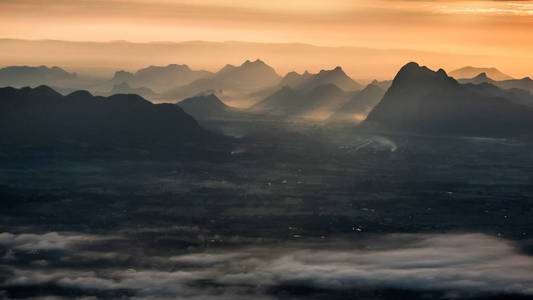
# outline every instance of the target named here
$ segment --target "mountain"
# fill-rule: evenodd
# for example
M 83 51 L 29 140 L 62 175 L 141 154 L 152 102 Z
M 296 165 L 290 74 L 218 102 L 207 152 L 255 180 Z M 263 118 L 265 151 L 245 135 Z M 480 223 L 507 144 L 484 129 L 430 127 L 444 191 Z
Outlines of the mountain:
M 489 77 L 493 79 L 498 81 L 514 79 L 512 77 L 503 73 L 495 68 L 483 68 L 468 66 L 450 72 L 449 76 L 459 79 L 467 78 L 471 78 L 479 74 L 484 73 Z
M 530 91 L 528 92 L 533 93 L 533 80 L 529 77 L 524 77 L 526 78 L 500 81 L 494 82 L 495 85 L 502 88 L 507 89 L 520 89 Z
M 35 86 L 47 84 L 48 85 L 61 85 L 69 81 L 77 80 L 77 73 L 69 73 L 58 67 L 52 67 L 50 68 L 46 66 L 33 67 L 29 66 L 11 66 L 0 69 L 0 87 L 9 86 L 19 87 L 26 86 Z
M 342 122 L 359 123 L 363 121 L 369 113 L 380 101 L 385 94 L 385 90 L 372 83 L 366 87 L 355 95 L 338 110 L 329 118 L 329 122 Z
M 374 80 L 370 83 L 373 85 L 377 86 L 385 91 L 389 89 L 392 84 L 392 80 L 386 80 L 382 81 Z
M 310 91 L 298 91 L 288 86 L 283 87 L 279 90 L 250 108 L 250 111 L 278 116 L 289 117 L 296 117 L 310 120 L 321 121 L 328 119 L 331 115 L 346 103 L 354 93 L 346 92 L 333 84 L 325 84 L 316 87 Z
M 458 80 L 459 82 L 464 84 L 469 83 L 476 84 L 485 83 L 489 83 L 500 88 L 505 89 L 519 89 L 527 91 L 533 94 L 533 80 L 528 77 L 521 79 L 516 79 L 504 80 L 500 81 L 494 80 L 488 77 L 486 73 L 481 73 L 476 76 L 472 78 L 466 78 Z
M 268 87 L 264 89 L 257 91 L 246 96 L 250 99 L 254 99 L 256 104 L 285 87 L 289 87 L 298 92 L 305 94 L 322 85 L 334 85 L 342 89 L 342 90 L 351 92 L 360 89 L 361 85 L 353 80 L 345 74 L 341 67 L 336 67 L 335 69 L 329 70 L 321 70 L 319 73 L 313 74 L 306 71 L 302 74 L 295 72 L 290 72 L 285 75 L 277 85 Z M 261 106 L 256 106 L 257 108 Z
M 372 111 L 364 122 L 365 127 L 375 125 L 379 128 L 396 131 L 405 131 L 430 134 L 435 134 L 469 136 L 511 136 L 525 134 L 531 134 L 533 123 L 533 109 L 525 106 L 515 104 L 504 98 L 498 97 L 486 96 L 460 84 L 441 69 L 436 72 L 415 63 L 409 63 L 400 69 L 394 80 L 392 86 L 386 93 L 381 101 Z
M 479 84 L 484 83 L 489 83 L 494 84 L 495 82 L 496 81 L 490 78 L 489 78 L 485 72 L 483 72 L 471 78 L 466 78 L 458 79 L 458 82 L 463 83 Z
M 109 95 L 120 94 L 136 94 L 140 96 L 145 98 L 149 98 L 155 96 L 156 94 L 154 91 L 148 88 L 144 87 L 132 88 L 128 83 L 124 82 L 122 82 L 122 83 L 114 85 L 112 89 L 109 93 Z
M 361 85 L 352 79 L 343 71 L 341 67 L 337 67 L 331 70 L 322 70 L 318 73 L 312 74 L 306 71 L 301 75 L 295 72 L 290 72 L 284 77 L 276 88 L 276 90 L 284 86 L 288 86 L 296 90 L 307 92 L 321 85 L 333 84 L 346 91 L 353 91 L 361 89 Z
M 79 91 L 63 96 L 45 85 L 35 88 L 27 88 L 17 89 L 9 87 L 0 89 L 0 129 L 2 133 L 0 140 L 3 149 L 11 149 L 15 153 L 33 150 L 37 153 L 52 155 L 65 152 L 92 155 L 103 153 L 110 155 L 123 152 L 134 153 L 164 153 L 176 157 L 182 154 L 215 147 L 224 139 L 201 128 L 195 120 L 174 104 L 153 104 L 139 96 L 121 94 L 108 97 L 96 97 L 85 91 Z
M 208 77 L 212 75 L 210 72 L 201 70 L 198 71 L 192 70 L 186 65 L 171 64 L 167 66 L 151 66 L 139 70 L 134 73 L 123 71 L 117 71 L 113 77 L 112 82 L 117 83 L 125 82 L 134 87 L 144 86 L 159 92 L 164 91 L 179 86 L 183 86 L 199 79 Z
M 284 76 L 279 84 L 279 86 L 284 87 L 282 86 L 287 86 L 295 88 L 300 85 L 304 82 L 308 80 L 309 80 L 315 76 L 315 74 L 312 74 L 307 71 L 304 72 L 304 73 L 300 75 L 299 73 L 295 72 L 290 72 L 288 73 Z
M 248 60 L 239 66 L 227 65 L 223 68 L 213 75 L 206 78 L 197 80 L 185 86 L 169 90 L 162 95 L 161 99 L 181 99 L 190 97 L 209 90 L 220 90 L 227 94 L 238 93 L 247 93 L 271 86 L 276 85 L 281 79 L 274 69 L 259 59 L 253 62 Z
M 234 111 L 233 107 L 228 106 L 221 101 L 216 95 L 212 94 L 202 95 L 189 98 L 186 99 L 177 103 L 185 112 L 200 120 L 207 119 L 221 119 L 229 117 Z
M 315 74 L 308 79 L 295 86 L 296 89 L 303 91 L 309 91 L 321 85 L 331 84 L 335 85 L 343 90 L 348 91 L 353 91 L 361 89 L 361 85 L 350 78 L 346 74 L 341 67 L 337 67 L 332 70 L 322 70 L 317 74 Z
M 491 83 L 484 82 L 482 83 L 476 84 L 468 83 L 463 85 L 474 91 L 479 94 L 490 97 L 495 97 L 504 98 L 516 104 L 525 105 L 533 107 L 533 95 L 529 92 L 525 90 L 515 88 L 507 89 L 503 89 L 498 87 Z
M 279 90 L 258 103 L 252 106 L 249 110 L 256 112 L 268 113 L 269 114 L 287 116 L 296 113 L 300 108 L 301 104 L 305 101 L 303 96 L 292 88 L 288 86 L 284 86 Z

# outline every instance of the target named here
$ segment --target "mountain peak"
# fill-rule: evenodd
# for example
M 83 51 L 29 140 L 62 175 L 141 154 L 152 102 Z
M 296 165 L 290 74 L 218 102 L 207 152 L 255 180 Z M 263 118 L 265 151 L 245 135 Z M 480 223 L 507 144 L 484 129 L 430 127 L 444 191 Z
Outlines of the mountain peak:
M 467 66 L 450 72 L 450 76 L 460 79 L 473 78 L 481 73 L 486 73 L 488 78 L 499 81 L 512 79 L 512 77 L 508 75 L 503 73 L 498 69 L 494 67 L 481 67 Z
M 266 65 L 262 60 L 258 59 L 254 60 L 256 61 L 247 60 L 240 66 L 255 65 Z
M 410 62 L 402 67 L 396 76 L 393 82 L 393 85 L 400 83 L 411 82 L 414 84 L 420 84 L 421 82 L 440 81 L 447 81 L 451 80 L 456 81 L 449 77 L 446 72 L 442 68 L 435 72 L 431 70 L 425 66 L 421 66 L 415 62 Z
M 46 85 L 41 85 L 33 89 L 33 92 L 44 96 L 55 96 L 60 95 L 59 93 L 54 90 L 50 87 Z
M 93 96 L 91 93 L 85 90 L 79 90 L 71 93 L 66 96 L 68 98 L 92 98 Z
M 345 75 L 345 73 L 342 68 L 343 67 L 338 66 L 331 70 L 322 70 L 319 72 L 319 76 L 321 73 L 322 75 L 327 74 L 336 74 Z
M 484 80 L 489 79 L 486 72 L 483 72 L 481 73 L 475 77 L 473 78 L 476 79 L 482 79 Z

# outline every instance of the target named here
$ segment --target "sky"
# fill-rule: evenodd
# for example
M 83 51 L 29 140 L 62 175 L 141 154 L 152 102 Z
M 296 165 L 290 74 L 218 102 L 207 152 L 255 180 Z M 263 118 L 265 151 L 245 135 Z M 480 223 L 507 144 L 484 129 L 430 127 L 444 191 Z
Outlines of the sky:
M 514 1 L 497 0 L 489 1 L 435 0 L 430 1 L 418 0 L 268 0 L 75 0 L 0 0 L 0 38 L 27 39 L 31 40 L 48 39 L 72 41 L 104 41 L 125 40 L 135 42 L 170 41 L 238 41 L 272 43 L 306 43 L 319 46 L 335 47 L 348 46 L 382 49 L 406 49 L 499 57 L 489 63 L 504 65 L 505 57 L 522 57 L 530 60 L 533 46 L 533 0 Z M 516 76 L 524 76 L 531 73 L 528 65 L 515 64 L 509 67 Z

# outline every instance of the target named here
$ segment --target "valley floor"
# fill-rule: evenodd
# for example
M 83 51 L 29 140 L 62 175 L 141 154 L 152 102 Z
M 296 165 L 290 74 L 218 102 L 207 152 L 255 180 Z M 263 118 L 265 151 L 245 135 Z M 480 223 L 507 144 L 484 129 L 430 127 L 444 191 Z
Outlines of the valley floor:
M 533 171 L 532 143 L 519 140 L 410 136 L 362 132 L 354 129 L 305 126 L 289 131 L 283 125 L 227 123 L 216 123 L 206 124 L 238 137 L 231 153 L 223 161 L 39 160 L 3 161 L 0 172 L 0 298 L 74 297 L 157 299 L 409 299 L 473 298 L 478 299 L 530 299 L 533 295 Z

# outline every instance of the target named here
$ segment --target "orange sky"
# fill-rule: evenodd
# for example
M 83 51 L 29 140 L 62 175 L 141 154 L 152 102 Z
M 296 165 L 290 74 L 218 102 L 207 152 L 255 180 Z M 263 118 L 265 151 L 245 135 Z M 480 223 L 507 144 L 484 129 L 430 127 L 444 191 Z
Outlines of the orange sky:
M 0 38 L 33 39 L 50 39 L 80 41 L 100 41 L 125 40 L 138 42 L 203 40 L 208 41 L 297 42 L 325 46 L 354 46 L 384 49 L 397 48 L 477 55 L 533 59 L 533 1 L 513 1 L 409 0 L 246 0 L 0 0 Z M 511 66 L 509 71 L 517 76 L 523 76 L 533 73 L 527 64 Z M 488 61 L 487 65 L 493 64 L 497 65 L 499 61 Z

